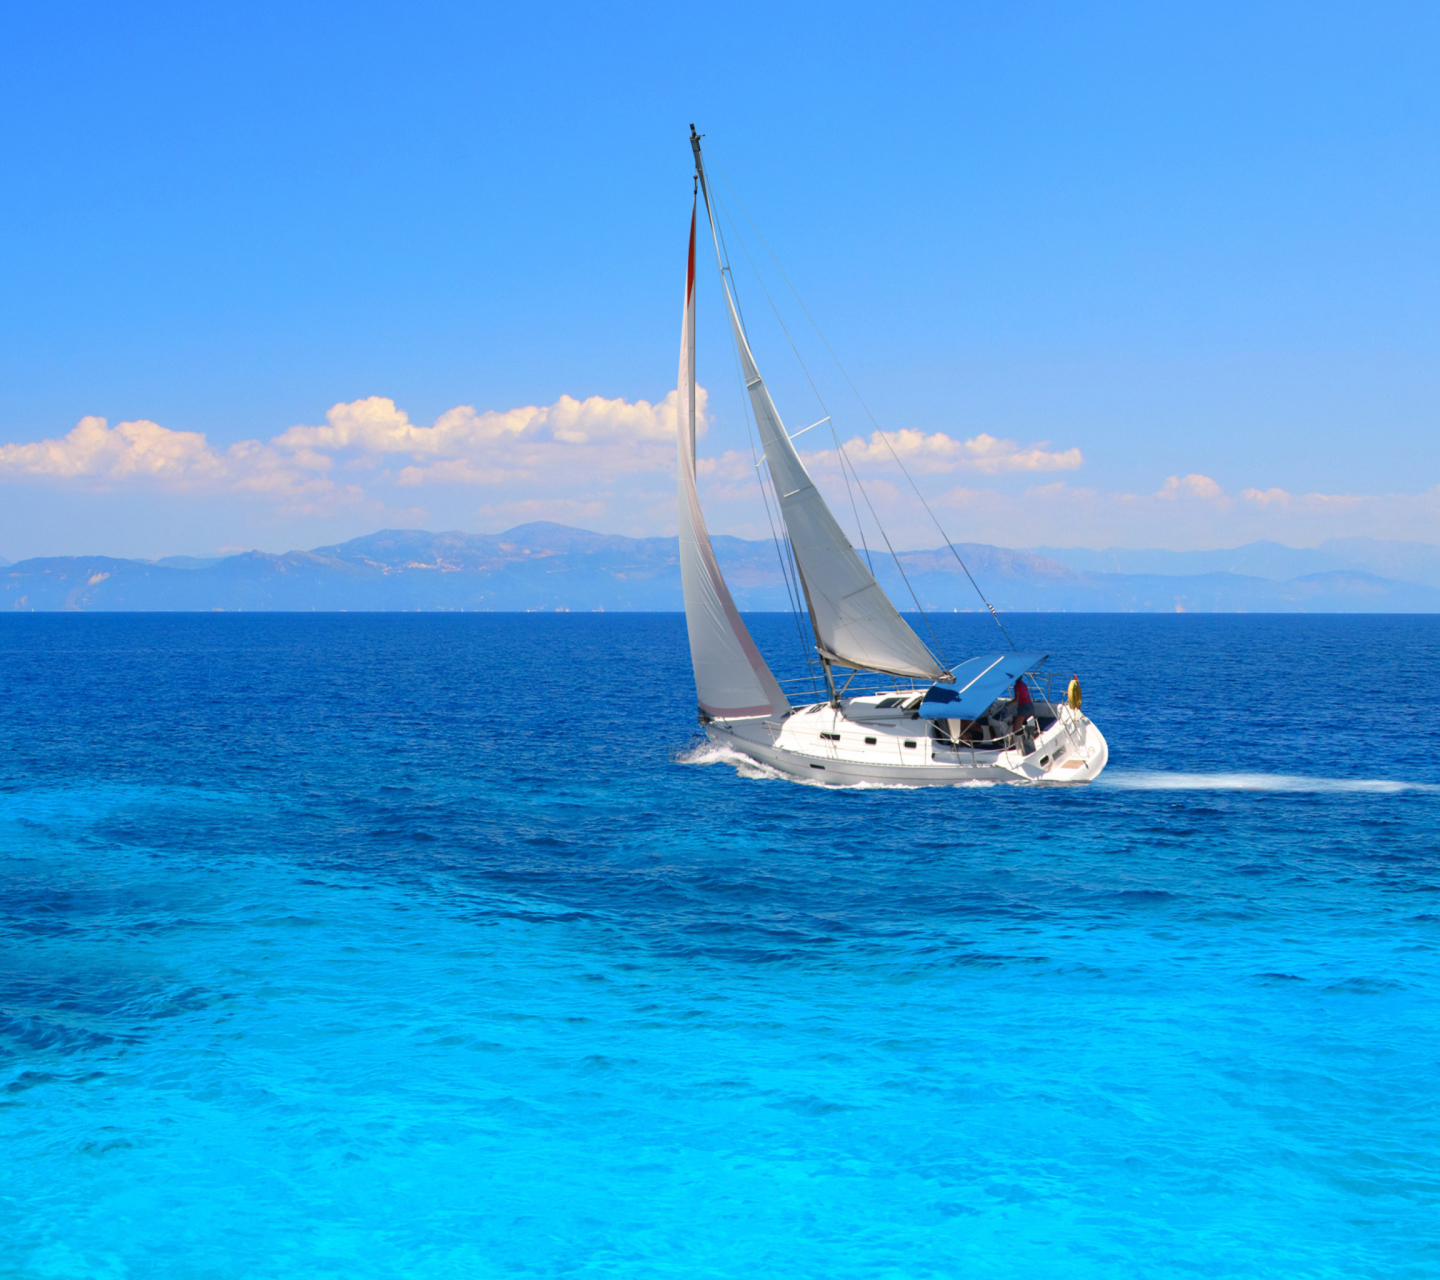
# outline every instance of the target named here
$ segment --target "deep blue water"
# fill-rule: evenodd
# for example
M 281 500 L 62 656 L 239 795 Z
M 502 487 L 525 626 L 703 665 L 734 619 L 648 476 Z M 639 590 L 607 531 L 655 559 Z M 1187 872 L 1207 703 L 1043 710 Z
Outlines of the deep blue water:
M 696 755 L 684 622 L 677 616 L 28 616 L 0 618 L 0 1277 L 1386 1277 L 1440 1276 L 1440 756 L 1434 737 L 1440 618 L 1024 616 L 1007 620 L 1020 647 L 1046 648 L 1083 679 L 1087 709 L 1111 741 L 1110 770 L 1092 787 L 834 791 L 751 777 Z M 965 616 L 940 619 L 951 656 L 995 647 L 992 622 Z M 794 650 L 789 618 L 754 619 L 762 648 Z

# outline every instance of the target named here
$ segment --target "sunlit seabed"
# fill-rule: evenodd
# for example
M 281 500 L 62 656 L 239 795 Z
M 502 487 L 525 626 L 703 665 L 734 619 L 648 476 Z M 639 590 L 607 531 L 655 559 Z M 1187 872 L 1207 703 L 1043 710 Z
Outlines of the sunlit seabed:
M 1377 755 L 1353 724 L 1355 706 L 1384 706 L 1388 743 L 1422 743 L 1430 707 L 1389 698 L 1440 643 L 1440 619 L 1009 618 L 1018 643 L 1064 655 L 1112 749 L 1112 766 L 1089 787 L 841 788 L 796 784 L 693 739 L 693 699 L 679 618 L 475 617 L 45 617 L 0 619 L 0 930 L 0 1277 L 542 1276 L 1440 1276 L 1440 1001 L 1440 765 Z M 939 622 L 946 644 L 978 653 L 992 640 L 965 618 Z M 1346 698 L 1293 697 L 1291 674 L 1315 669 Z M 760 645 L 782 654 L 788 619 L 753 619 Z M 1195 732 L 1164 708 L 1192 703 L 1200 688 L 1206 715 Z M 594 697 L 577 705 L 576 669 Z

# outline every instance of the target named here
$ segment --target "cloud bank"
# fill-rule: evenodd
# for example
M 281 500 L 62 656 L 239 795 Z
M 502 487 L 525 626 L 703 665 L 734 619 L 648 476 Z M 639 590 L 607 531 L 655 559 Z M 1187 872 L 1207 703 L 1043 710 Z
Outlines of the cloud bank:
M 1014 440 L 1000 439 L 985 433 L 966 440 L 958 440 L 940 431 L 927 435 L 920 431 L 907 429 L 894 432 L 875 431 L 868 439 L 855 438 L 845 444 L 846 456 L 856 465 L 894 465 L 898 457 L 910 471 L 925 474 L 942 474 L 968 469 L 983 474 L 994 475 L 1004 472 L 1044 472 L 1074 470 L 1082 466 L 1083 458 L 1079 447 L 1058 452 L 1050 451 L 1048 440 L 1021 448 Z
M 293 426 L 272 437 L 215 446 L 201 433 L 172 429 L 145 419 L 116 424 L 88 416 L 59 438 L 0 445 L 0 483 L 25 489 L 30 525 L 47 500 L 58 514 L 65 501 L 141 500 L 201 528 L 210 516 L 212 546 L 236 545 L 265 521 L 274 550 L 347 537 L 387 525 L 496 531 L 529 520 L 548 519 L 631 535 L 673 532 L 676 394 L 657 401 L 562 396 L 552 404 L 497 411 L 457 405 L 425 426 L 385 396 L 335 403 L 321 424 Z M 873 503 L 895 546 L 929 547 L 941 541 L 895 464 L 901 458 L 954 538 L 1013 546 L 1054 545 L 1165 547 L 1231 546 L 1265 537 L 1299 546 L 1348 535 L 1440 541 L 1440 489 L 1401 495 L 1299 494 L 1259 484 L 1230 491 L 1198 472 L 1161 478 L 1150 493 L 1113 492 L 1043 477 L 1071 475 L 1085 465 L 1081 449 L 982 434 L 966 437 L 907 429 L 844 439 L 844 454 L 865 480 L 865 502 L 847 493 L 833 440 L 820 427 L 802 441 L 805 461 L 847 528 Z M 700 458 L 698 468 L 711 529 L 751 537 L 769 537 L 753 454 L 730 448 Z M 702 431 L 708 423 L 704 388 L 699 391 Z M 13 533 L 0 553 L 16 555 Z
M 415 424 L 388 398 L 375 396 L 332 406 L 323 426 L 294 426 L 267 442 L 248 440 L 217 450 L 199 433 L 173 430 L 144 419 L 109 427 L 102 417 L 85 417 L 63 438 L 0 446 L 0 480 L 45 480 L 101 489 L 140 485 L 180 494 L 249 493 L 308 510 L 320 504 L 364 501 L 376 488 L 451 484 L 490 487 L 552 481 L 560 487 L 583 476 L 593 482 L 620 475 L 672 470 L 676 425 L 674 392 L 658 404 L 592 397 L 582 401 L 564 395 L 552 406 L 481 412 L 464 405 L 445 412 L 430 427 Z
M 201 433 L 173 430 L 145 419 L 110 425 L 101 417 L 85 417 L 65 437 L 0 446 L 0 482 L 28 481 L 101 492 L 148 491 L 180 497 L 226 495 L 268 503 L 277 513 L 317 515 L 352 508 L 375 512 L 398 509 L 423 519 L 437 505 L 453 517 L 456 495 L 465 494 L 467 523 L 547 518 L 609 524 L 628 522 L 625 531 L 659 532 L 672 525 L 677 393 L 658 401 L 562 396 L 553 404 L 497 411 L 457 405 L 428 425 L 416 423 L 390 398 L 372 396 L 331 406 L 322 425 L 295 425 L 266 441 L 251 439 L 217 449 Z M 892 465 L 897 455 L 919 473 L 1074 470 L 1082 461 L 1079 449 L 1056 453 L 983 434 L 966 440 L 908 430 L 847 441 L 847 453 L 857 465 Z M 713 500 L 754 504 L 741 524 L 749 532 L 761 508 L 753 458 L 733 450 L 699 460 L 699 473 L 711 483 Z M 840 476 L 832 448 L 806 454 L 818 477 Z M 697 390 L 702 436 L 708 421 L 704 387 Z

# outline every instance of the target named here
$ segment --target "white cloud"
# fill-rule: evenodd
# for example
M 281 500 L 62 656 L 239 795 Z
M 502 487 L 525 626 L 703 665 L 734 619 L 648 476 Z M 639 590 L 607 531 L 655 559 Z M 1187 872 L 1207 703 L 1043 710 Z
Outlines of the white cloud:
M 272 442 L 281 449 L 335 453 L 350 451 L 373 455 L 404 454 L 417 458 L 472 458 L 520 442 L 553 442 L 576 445 L 668 443 L 673 449 L 676 427 L 676 392 L 655 404 L 592 396 L 582 401 L 564 394 L 551 406 L 479 412 L 472 406 L 458 406 L 439 416 L 432 427 L 416 426 L 390 399 L 376 396 L 332 406 L 325 426 L 295 426 Z M 705 412 L 705 390 L 698 388 L 697 405 L 703 427 Z
M 198 471 L 213 474 L 224 466 L 199 433 L 172 431 L 148 420 L 124 422 L 111 430 L 103 417 L 85 416 L 64 438 L 0 446 L 0 474 L 12 476 L 44 476 L 68 479 L 90 477 L 106 480 L 120 480 L 141 476 L 169 479 Z
M 1242 489 L 1237 502 L 1208 476 L 1170 477 L 1155 494 L 1135 494 L 1071 486 L 1062 481 L 1030 488 L 1017 497 L 994 489 L 958 487 L 932 500 L 953 538 L 1009 546 L 1035 545 L 1188 549 L 1231 547 L 1259 540 L 1273 540 L 1293 546 L 1314 546 L 1328 538 L 1356 536 L 1440 543 L 1440 486 L 1415 494 L 1290 494 L 1280 489 Z M 891 533 L 907 545 L 925 546 L 934 529 L 901 514 L 903 504 L 881 516 L 896 523 Z
M 1174 500 L 1183 497 L 1191 497 L 1209 500 L 1222 500 L 1225 495 L 1220 485 L 1212 479 L 1204 475 L 1192 473 L 1183 477 L 1169 476 L 1156 496 L 1163 499 Z
M 435 462 L 427 465 L 412 465 L 401 468 L 395 475 L 395 482 L 401 486 L 416 486 L 426 484 L 459 484 L 491 486 L 534 479 L 533 473 L 527 470 L 481 465 L 469 458 L 462 457 Z M 372 459 L 365 459 L 366 463 L 373 465 Z
M 846 456 L 857 465 L 893 465 L 897 455 L 910 470 L 923 474 L 969 470 L 987 474 L 1076 470 L 1084 463 L 1081 451 L 1077 446 L 1063 451 L 1050 451 L 1048 440 L 1021 447 L 1014 440 L 1003 439 L 984 433 L 966 440 L 959 440 L 943 432 L 928 434 L 912 428 L 892 432 L 874 431 L 868 439 L 857 437 L 845 443 Z M 812 455 L 819 464 L 824 455 L 819 453 Z
M 332 501 L 358 498 L 359 489 L 338 485 L 325 476 L 331 460 L 309 451 L 287 453 L 257 441 L 243 441 L 217 453 L 200 433 L 172 430 L 147 420 L 128 421 L 110 428 L 103 417 L 86 416 L 63 438 L 0 446 L 0 480 L 40 479 L 74 483 L 88 488 L 109 489 L 147 485 L 174 492 L 228 490 L 268 495 L 303 505 L 325 496 Z
M 1277 504 L 1285 506 L 1291 502 L 1291 495 L 1286 491 L 1276 486 L 1266 490 L 1261 490 L 1254 488 L 1248 488 L 1241 491 L 1240 497 L 1246 501 L 1256 503 L 1262 506 L 1269 506 Z
M 213 530 L 213 544 L 233 544 L 246 522 L 308 546 L 389 526 L 496 529 L 538 518 L 631 534 L 669 533 L 674 529 L 675 394 L 658 401 L 562 397 L 547 406 L 527 406 L 502 412 L 457 405 L 426 426 L 384 396 L 334 404 L 320 425 L 297 425 L 272 437 L 216 447 L 198 432 L 172 430 L 146 419 L 117 424 L 89 416 L 59 438 L 0 445 L 0 481 L 31 488 L 27 503 L 95 505 L 97 494 L 151 508 L 173 530 L 183 511 Z M 910 430 L 852 438 L 845 449 L 865 480 L 865 496 L 846 490 L 833 448 L 805 456 L 850 537 L 858 511 L 873 542 L 872 503 L 896 547 L 935 547 L 941 538 L 893 467 L 892 447 L 905 460 L 953 538 L 1008 545 L 1231 546 L 1265 537 L 1298 546 L 1345 535 L 1440 541 L 1440 490 L 1392 495 L 1293 493 L 1278 487 L 1247 487 L 1228 494 L 1214 478 L 1198 473 L 1170 476 L 1149 492 L 1126 493 L 1070 484 L 1058 477 L 1014 494 L 988 478 L 1074 472 L 1084 461 L 1079 447 L 1055 451 L 1044 441 L 1024 445 L 983 432 L 969 439 Z M 697 461 L 705 507 L 713 532 L 769 536 L 754 459 L 740 443 Z M 15 514 L 16 529 L 35 520 Z M 41 497 L 68 490 L 73 499 Z
M 104 418 L 86 417 L 63 438 L 0 446 L 0 480 L 43 480 L 99 490 L 146 484 L 174 493 L 236 492 L 306 507 L 351 503 L 386 487 L 548 485 L 558 489 L 580 484 L 601 485 L 620 476 L 673 472 L 677 400 L 673 392 L 660 402 L 562 396 L 552 405 L 483 412 L 461 405 L 440 415 L 432 426 L 417 425 L 391 399 L 375 396 L 331 407 L 324 426 L 293 426 L 268 442 L 245 440 L 218 451 L 200 433 L 174 430 L 143 419 L 109 428 Z M 705 424 L 705 390 L 699 388 L 697 398 L 701 427 Z

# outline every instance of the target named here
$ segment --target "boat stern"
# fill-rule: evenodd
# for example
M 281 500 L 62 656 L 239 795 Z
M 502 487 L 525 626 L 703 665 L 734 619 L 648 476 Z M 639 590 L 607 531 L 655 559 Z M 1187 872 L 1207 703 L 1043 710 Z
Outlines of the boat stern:
M 1094 781 L 1108 764 L 1108 743 L 1094 723 L 1083 713 L 1066 708 L 1061 715 L 1060 726 L 1062 730 L 1052 753 L 1038 752 L 1024 765 L 1024 772 L 1038 782 L 1071 784 Z

